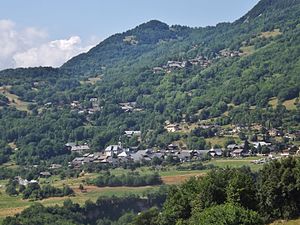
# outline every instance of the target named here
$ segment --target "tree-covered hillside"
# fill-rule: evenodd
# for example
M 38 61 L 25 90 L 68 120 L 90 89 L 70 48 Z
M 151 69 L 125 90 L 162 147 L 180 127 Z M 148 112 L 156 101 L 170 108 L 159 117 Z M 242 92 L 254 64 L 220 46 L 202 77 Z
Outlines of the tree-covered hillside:
M 175 141 L 179 141 L 188 148 L 195 149 L 209 148 L 213 145 L 203 139 L 208 137 L 197 130 L 199 126 L 208 123 L 222 126 L 232 124 L 248 126 L 256 122 L 270 128 L 275 128 L 292 133 L 300 129 L 300 110 L 299 103 L 300 81 L 300 0 L 263 0 L 243 17 L 232 23 L 221 23 L 215 26 L 200 28 L 191 28 L 178 25 L 170 26 L 158 21 L 151 21 L 121 34 L 113 35 L 86 53 L 78 56 L 65 63 L 61 68 L 36 68 L 5 70 L 0 72 L 0 141 L 6 150 L 3 154 L 4 162 L 9 160 L 9 156 L 19 164 L 38 164 L 45 161 L 65 163 L 74 156 L 63 147 L 66 142 L 88 143 L 94 151 L 102 151 L 108 144 L 115 144 L 121 141 L 127 146 L 133 146 L 141 149 L 154 147 L 163 148 Z M 134 130 L 141 131 L 141 140 L 123 138 L 126 130 Z M 165 128 L 169 123 L 188 128 L 182 132 L 168 133 Z

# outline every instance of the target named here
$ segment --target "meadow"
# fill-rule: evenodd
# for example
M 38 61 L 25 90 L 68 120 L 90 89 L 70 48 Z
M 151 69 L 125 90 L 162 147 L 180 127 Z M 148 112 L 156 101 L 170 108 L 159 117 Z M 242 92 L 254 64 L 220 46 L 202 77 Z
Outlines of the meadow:
M 85 185 L 87 179 L 93 179 L 99 175 L 96 173 L 86 173 L 77 178 L 61 180 L 58 176 L 53 176 L 47 179 L 41 179 L 40 182 L 42 185 L 48 183 L 57 187 L 61 187 L 64 185 L 68 185 L 75 190 L 75 196 L 71 197 L 57 197 L 49 198 L 39 201 L 23 200 L 21 196 L 8 196 L 5 192 L 5 185 L 8 181 L 0 181 L 0 222 L 5 217 L 15 215 L 36 202 L 42 203 L 47 206 L 62 205 L 65 200 L 69 198 L 75 203 L 84 204 L 85 201 L 90 200 L 94 201 L 101 196 L 123 196 L 133 194 L 142 196 L 149 191 L 160 188 L 157 186 L 131 187 L 103 187 L 101 188 L 89 185 Z M 197 176 L 204 176 L 209 170 L 186 170 L 184 171 L 176 170 L 176 166 L 170 166 L 163 170 L 157 170 L 161 177 L 164 184 L 171 185 L 179 184 L 192 177 Z M 258 158 L 248 158 L 244 159 L 214 159 L 204 163 L 204 165 L 211 164 L 221 168 L 230 167 L 239 168 L 237 167 L 248 166 L 255 171 L 259 170 L 263 166 L 251 163 L 251 161 Z M 153 173 L 155 170 L 150 167 L 141 167 L 136 170 L 141 174 Z M 109 171 L 113 174 L 119 175 L 130 171 L 119 168 Z M 85 190 L 83 193 L 79 188 L 80 183 L 84 185 Z M 187 165 L 190 163 L 186 163 L 183 165 Z

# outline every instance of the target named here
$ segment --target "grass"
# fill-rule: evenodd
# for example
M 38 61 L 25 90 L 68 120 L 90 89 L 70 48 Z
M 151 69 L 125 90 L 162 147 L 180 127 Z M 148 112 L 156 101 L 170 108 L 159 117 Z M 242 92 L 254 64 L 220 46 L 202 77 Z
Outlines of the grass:
M 243 53 L 245 55 L 249 55 L 254 53 L 255 51 L 255 47 L 253 46 L 243 46 L 245 47 L 241 47 L 240 49 Z
M 98 173 L 87 173 L 80 176 L 82 177 L 62 180 L 57 176 L 53 176 L 47 179 L 42 179 L 39 181 L 43 184 L 48 183 L 57 187 L 61 187 L 66 184 L 72 187 L 76 194 L 74 197 L 58 197 L 45 199 L 40 201 L 35 201 L 41 203 L 46 206 L 62 205 L 65 200 L 69 198 L 74 202 L 81 204 L 90 199 L 90 200 L 94 201 L 101 196 L 122 196 L 130 194 L 134 194 L 143 195 L 146 191 L 158 189 L 159 186 L 129 187 L 98 187 L 87 185 L 86 186 L 84 181 L 89 178 L 91 179 L 97 177 Z M 7 195 L 5 192 L 5 185 L 8 181 L 0 180 L 0 224 L 4 217 L 15 215 L 31 205 L 35 203 L 35 202 L 24 200 L 19 196 L 12 197 Z M 194 176 L 204 176 L 209 170 L 181 171 L 175 169 L 176 166 L 171 166 L 164 170 L 158 171 L 161 176 L 164 183 L 167 184 L 179 184 Z M 221 168 L 229 167 L 233 167 L 235 168 L 243 166 L 248 166 L 256 171 L 263 167 L 260 165 L 256 165 L 251 163 L 252 160 L 257 159 L 257 157 L 253 158 L 237 159 L 214 159 L 203 164 L 212 164 Z M 142 167 L 136 170 L 142 174 L 153 173 L 152 169 L 148 167 Z M 111 170 L 111 173 L 117 175 L 123 174 L 130 171 L 119 168 Z M 83 184 L 87 192 L 83 193 L 79 190 L 79 184 Z
M 9 92 L 10 86 L 3 86 L 1 87 L 0 88 L 0 93 L 6 96 L 9 100 L 10 101 L 9 105 L 12 106 L 16 107 L 17 109 L 21 111 L 25 111 L 29 112 L 28 107 L 28 106 L 30 103 L 31 102 L 26 102 L 19 99 L 19 96 L 12 94 Z
M 283 105 L 289 110 L 296 110 L 297 108 L 295 104 L 296 100 L 296 98 L 289 100 L 283 102 Z
M 268 103 L 272 108 L 276 108 L 276 107 L 278 104 L 278 99 L 274 97 L 275 98 L 271 98 Z
M 100 76 L 92 77 L 91 77 L 84 81 L 80 81 L 81 84 L 90 84 L 95 85 L 99 80 L 100 82 L 102 78 L 101 74 Z
M 8 196 L 5 192 L 3 187 L 1 188 L 0 201 L 0 219 L 3 219 L 5 217 L 14 215 L 21 212 L 23 210 L 36 202 L 41 203 L 46 206 L 61 205 L 67 199 L 71 199 L 74 203 L 84 204 L 87 200 L 91 200 L 95 201 L 97 199 L 101 196 L 123 196 L 131 194 L 139 195 L 143 195 L 147 191 L 160 188 L 158 186 L 132 187 L 108 187 L 100 188 L 92 186 L 85 186 L 88 192 L 84 193 L 81 193 L 78 188 L 78 186 L 75 190 L 76 194 L 74 197 L 57 197 L 49 198 L 39 201 L 35 201 L 35 202 L 21 199 L 21 196 Z
M 218 159 L 212 160 L 206 163 L 207 164 L 211 164 L 218 167 L 223 168 L 230 167 L 235 168 L 239 168 L 243 166 L 249 166 L 253 171 L 257 171 L 263 167 L 263 165 L 259 164 L 254 164 L 250 162 L 257 159 L 259 159 L 259 157 L 247 157 L 249 158 L 231 159 L 233 158 L 225 159 Z
M 221 145 L 219 146 L 225 147 L 227 141 L 231 139 L 233 139 L 237 142 L 239 142 L 239 138 L 237 137 L 233 137 L 233 136 L 231 137 L 219 137 L 207 138 L 204 140 L 208 143 L 210 142 L 212 146 L 217 145 Z
M 262 32 L 260 36 L 261 37 L 267 38 L 274 37 L 275 37 L 282 34 L 282 32 L 280 32 L 280 29 L 275 29 L 272 31 Z
M 287 110 L 293 110 L 297 109 L 295 102 L 296 104 L 296 98 L 293 99 L 284 101 L 282 104 L 286 107 Z M 279 101 L 278 98 L 274 98 L 276 97 L 272 98 L 269 101 L 269 105 L 273 107 L 273 108 L 277 108 L 275 107 L 277 106 Z
M 299 225 L 300 223 L 300 219 L 296 219 L 298 220 L 283 221 L 278 221 L 274 222 L 271 224 L 269 225 Z

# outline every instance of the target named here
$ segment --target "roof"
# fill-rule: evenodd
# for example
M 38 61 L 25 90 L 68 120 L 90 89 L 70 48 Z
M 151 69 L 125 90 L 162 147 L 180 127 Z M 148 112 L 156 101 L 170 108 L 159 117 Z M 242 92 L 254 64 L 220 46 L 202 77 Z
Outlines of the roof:
M 178 155 L 177 155 L 180 159 L 187 158 L 191 157 L 191 152 L 189 151 L 182 151 L 178 152 Z
M 232 152 L 232 153 L 236 154 L 240 154 L 245 150 L 241 149 L 237 149 Z
M 88 145 L 84 144 L 86 145 L 79 145 L 71 146 L 71 151 L 80 151 L 89 150 L 90 149 Z
M 118 145 L 110 145 L 106 147 L 105 150 L 106 152 L 111 151 L 117 151 L 121 149 L 122 148 Z
M 84 160 L 84 157 L 78 157 L 74 158 L 72 162 L 80 162 Z
M 49 172 L 40 172 L 40 175 L 45 176 L 51 176 L 51 173 Z
M 145 159 L 145 157 L 148 158 L 151 156 L 153 156 L 150 150 L 148 149 L 144 150 L 140 150 L 135 153 L 134 152 L 131 156 L 134 161 L 139 161 L 143 159 Z
M 128 135 L 141 135 L 141 131 L 125 131 L 125 134 Z
M 118 154 L 118 157 L 127 157 L 128 155 L 124 150 L 122 153 Z
M 66 143 L 65 146 L 70 147 L 76 146 L 76 143 L 70 142 L 72 143 Z

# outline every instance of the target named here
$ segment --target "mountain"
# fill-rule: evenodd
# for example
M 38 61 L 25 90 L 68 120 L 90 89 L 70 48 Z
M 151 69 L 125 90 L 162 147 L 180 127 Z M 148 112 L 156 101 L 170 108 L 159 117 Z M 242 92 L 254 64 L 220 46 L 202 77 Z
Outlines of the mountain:
M 60 151 L 67 142 L 88 142 L 94 151 L 104 149 L 107 145 L 117 143 L 121 138 L 126 146 L 137 146 L 144 148 L 157 146 L 163 148 L 174 142 L 179 142 L 184 146 L 193 149 L 209 148 L 211 144 L 206 140 L 209 135 L 199 132 L 198 127 L 203 124 L 220 125 L 249 125 L 257 123 L 269 128 L 275 128 L 288 132 L 295 132 L 300 129 L 299 97 L 300 87 L 300 0 L 262 0 L 243 17 L 232 23 L 221 23 L 215 26 L 193 28 L 177 25 L 171 26 L 155 20 L 143 24 L 129 31 L 111 36 L 86 53 L 77 56 L 67 62 L 60 68 L 37 68 L 6 70 L 0 72 L 1 95 L 0 128 L 0 140 L 5 145 L 14 143 L 21 150 L 16 152 L 14 156 L 18 164 L 39 163 L 44 160 L 56 162 L 66 161 L 66 151 Z M 130 140 L 122 139 L 124 131 L 137 130 L 142 132 L 141 142 L 135 139 Z M 180 132 L 168 133 L 165 126 L 170 123 L 182 127 Z M 96 98 L 98 102 L 96 108 L 90 100 Z
M 150 51 L 154 49 L 159 42 L 174 40 L 185 37 L 186 35 L 181 29 L 179 30 L 172 29 L 166 24 L 156 20 L 152 20 L 124 33 L 113 35 L 92 49 L 88 52 L 75 57 L 63 65 L 62 68 L 71 71 L 71 73 L 80 74 L 84 74 L 101 73 L 103 68 L 109 66 L 116 65 L 124 60 L 129 61 L 133 61 Z

